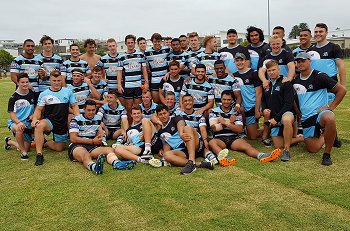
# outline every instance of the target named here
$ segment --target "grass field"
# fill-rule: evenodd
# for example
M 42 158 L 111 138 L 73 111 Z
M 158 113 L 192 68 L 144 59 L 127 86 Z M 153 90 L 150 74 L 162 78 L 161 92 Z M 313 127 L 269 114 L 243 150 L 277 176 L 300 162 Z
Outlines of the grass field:
M 349 122 L 350 98 L 349 93 L 336 111 L 339 136 L 343 139 L 343 148 L 333 150 L 333 165 L 328 167 L 320 165 L 322 153 L 312 154 L 306 153 L 304 143 L 292 148 L 292 160 L 286 163 L 279 161 L 263 164 L 236 151 L 232 156 L 237 159 L 238 164 L 226 168 L 218 167 L 213 171 L 198 169 L 194 174 L 183 176 L 179 174 L 180 168 L 170 167 L 156 169 L 139 164 L 131 171 L 115 171 L 108 165 L 104 175 L 96 176 L 86 170 L 80 164 L 69 162 L 66 152 L 56 153 L 45 151 L 45 162 L 43 166 L 34 167 L 35 153 L 31 150 L 29 161 L 21 161 L 15 148 L 8 151 L 1 149 L 0 173 L 0 230 L 141 230 L 315 230 L 350 230 L 350 126 Z M 13 84 L 8 80 L 0 80 L 0 98 L 2 102 L 0 108 L 0 136 L 11 135 L 6 127 L 8 115 L 7 110 L 7 101 L 14 88 Z M 350 86 L 350 60 L 347 60 L 348 86 Z M 261 147 L 260 142 L 253 142 L 254 146 L 264 151 L 269 149 Z

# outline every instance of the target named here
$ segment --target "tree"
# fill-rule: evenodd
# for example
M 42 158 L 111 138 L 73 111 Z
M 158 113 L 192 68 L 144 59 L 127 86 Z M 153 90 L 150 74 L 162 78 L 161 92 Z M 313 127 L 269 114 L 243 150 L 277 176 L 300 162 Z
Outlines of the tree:
M 14 58 L 10 53 L 4 50 L 0 50 L 0 69 L 3 69 L 10 65 Z
M 300 34 L 301 30 L 305 29 L 309 29 L 309 27 L 307 23 L 301 23 L 298 25 L 294 25 L 289 34 L 288 37 L 290 39 L 294 38 L 295 40 Z

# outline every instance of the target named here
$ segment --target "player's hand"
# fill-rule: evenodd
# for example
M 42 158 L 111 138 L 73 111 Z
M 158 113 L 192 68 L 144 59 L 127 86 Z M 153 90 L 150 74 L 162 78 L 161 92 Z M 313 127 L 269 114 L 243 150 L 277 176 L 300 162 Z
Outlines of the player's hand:
M 241 107 L 241 105 L 237 103 L 238 104 L 235 104 L 234 110 L 235 112 L 239 112 L 239 110 Z
M 236 121 L 236 114 L 235 116 L 234 114 L 230 116 L 229 121 L 233 123 Z M 225 123 L 227 123 L 226 121 Z
M 94 144 L 98 144 L 98 145 L 102 143 L 102 137 L 99 133 L 93 140 Z
M 270 125 L 270 127 L 272 127 L 276 125 L 277 123 L 277 122 L 274 118 L 270 120 L 269 119 Z
M 33 120 L 31 124 L 34 129 L 40 122 L 40 121 L 36 119 L 34 120 Z
M 124 90 L 122 86 L 118 86 L 118 92 L 121 94 L 123 94 Z
M 84 82 L 88 85 L 92 84 L 91 81 L 92 80 L 86 77 L 84 77 Z
M 191 77 L 189 77 L 185 79 L 184 82 L 185 83 L 189 83 L 191 81 Z
M 292 81 L 291 80 L 291 79 L 283 77 L 282 82 L 283 83 Z
M 265 80 L 261 83 L 263 83 L 263 87 L 264 89 L 268 88 L 269 84 L 269 81 L 267 80 Z
M 162 148 L 159 152 L 159 155 L 162 156 L 164 155 L 164 152 Z
M 144 83 L 143 87 L 144 85 L 144 90 L 149 90 L 149 84 L 148 83 Z
M 202 109 L 198 109 L 200 110 L 195 111 L 195 114 L 203 114 L 204 112 L 204 110 Z
M 163 77 L 163 80 L 166 81 L 169 79 L 170 75 L 170 73 L 166 73 Z
M 33 91 L 34 91 L 34 87 L 31 85 L 29 85 L 28 88 L 29 89 Z
M 206 138 L 205 140 L 204 138 L 204 145 L 206 149 L 209 149 L 209 143 Z
M 226 121 L 221 115 L 218 119 L 218 122 L 222 124 L 223 125 L 227 124 L 226 123 Z
M 140 136 L 140 141 L 144 141 L 144 137 L 142 133 Z
M 317 112 L 318 113 L 319 113 L 325 110 L 330 110 L 329 106 L 323 106 L 319 108 Z
M 191 140 L 192 138 L 192 136 L 186 133 L 181 133 L 183 134 L 180 134 L 181 139 L 185 142 L 187 142 Z

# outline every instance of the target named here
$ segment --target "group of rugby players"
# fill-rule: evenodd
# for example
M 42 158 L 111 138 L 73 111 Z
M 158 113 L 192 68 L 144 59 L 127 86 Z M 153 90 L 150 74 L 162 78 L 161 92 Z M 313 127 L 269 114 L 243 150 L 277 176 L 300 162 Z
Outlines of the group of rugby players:
M 264 36 L 261 29 L 254 27 L 247 28 L 248 47 L 239 45 L 236 29 L 227 30 L 227 46 L 217 51 L 216 37 L 206 36 L 201 47 L 198 34 L 194 32 L 177 38 L 165 39 L 156 32 L 151 37 L 153 47 L 146 49 L 146 39 L 129 35 L 125 36 L 126 53 L 118 53 L 116 40 L 107 39 L 108 53 L 101 57 L 95 53 L 96 45 L 94 40 L 88 38 L 84 45 L 86 53 L 81 56 L 78 44 L 70 44 L 70 58 L 65 61 L 53 52 L 53 39 L 48 36 L 41 37 L 42 54 L 34 55 L 35 43 L 30 39 L 24 40 L 23 54 L 15 58 L 11 66 L 11 78 L 18 88 L 9 100 L 8 109 L 10 116 L 8 126 L 15 136 L 16 142 L 5 136 L 5 149 L 15 145 L 20 152 L 22 160 L 27 160 L 30 147 L 35 146 L 37 154 L 35 165 L 43 165 L 43 147 L 60 152 L 66 148 L 66 142 L 70 141 L 67 154 L 71 160 L 80 162 L 89 170 L 101 175 L 105 160 L 115 169 L 132 169 L 138 161 L 156 167 L 171 165 L 182 167 L 181 174 L 190 174 L 198 168 L 214 169 L 215 164 L 226 166 L 235 164 L 236 160 L 228 155 L 230 150 L 242 152 L 262 162 L 274 161 L 280 157 L 282 161 L 290 161 L 290 146 L 304 141 L 308 152 L 317 152 L 323 147 L 322 165 L 332 165 L 331 154 L 332 147 L 341 147 L 341 142 L 337 136 L 334 110 L 346 94 L 344 64 L 340 46 L 326 40 L 328 27 L 320 22 L 314 29 L 314 45 L 310 29 L 302 30 L 300 34 L 300 46 L 293 51 L 285 44 L 283 27 L 275 27 L 268 43 L 264 43 Z M 251 146 L 246 140 L 254 140 L 259 138 L 265 146 L 276 148 L 270 153 L 263 153 Z M 44 137 L 53 132 L 53 139 L 48 141 Z M 106 140 L 115 140 L 110 148 Z M 203 157 L 201 162 L 196 162 L 197 157 Z M 258 124 L 263 116 L 263 126 Z M 134 49 L 137 43 L 139 50 Z

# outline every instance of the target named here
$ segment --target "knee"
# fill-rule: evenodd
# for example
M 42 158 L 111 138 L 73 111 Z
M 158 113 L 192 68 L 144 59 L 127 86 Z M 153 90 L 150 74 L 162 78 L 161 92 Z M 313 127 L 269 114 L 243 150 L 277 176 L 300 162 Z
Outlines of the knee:
M 327 112 L 323 114 L 321 119 L 323 120 L 321 121 L 324 121 L 325 126 L 331 123 L 331 124 L 335 124 L 335 117 L 333 113 Z
M 287 125 L 288 127 L 288 125 L 292 126 L 293 122 L 293 117 L 288 115 L 289 116 L 286 116 L 282 117 L 282 123 L 285 127 Z
M 166 161 L 168 161 L 170 159 L 171 153 L 172 152 L 168 151 L 164 153 L 163 156 Z
M 269 119 L 270 117 L 270 111 L 265 109 L 263 112 L 263 115 L 265 119 Z

